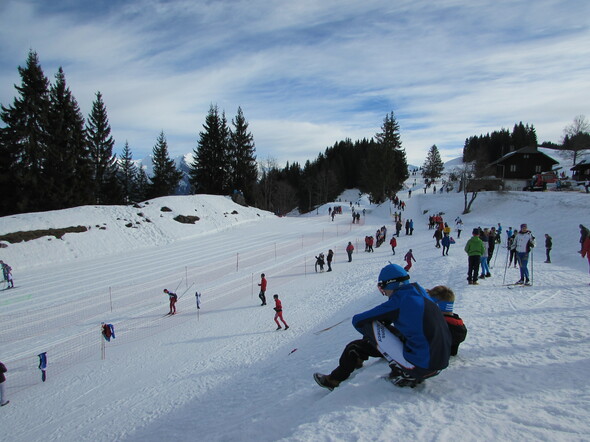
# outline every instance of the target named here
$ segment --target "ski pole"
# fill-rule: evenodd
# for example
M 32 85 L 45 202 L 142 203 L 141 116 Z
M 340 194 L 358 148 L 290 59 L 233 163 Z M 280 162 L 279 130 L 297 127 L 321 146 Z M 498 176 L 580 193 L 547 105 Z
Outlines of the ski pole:
M 177 298 L 179 299 L 187 293 L 190 288 L 195 284 L 193 283 L 191 283 L 191 285 Z
M 503 280 L 503 285 L 505 284 L 505 280 L 506 274 L 508 263 L 508 258 L 510 253 L 510 249 L 511 248 L 507 247 L 507 252 L 505 266 Z
M 176 288 L 174 291 L 175 294 L 177 292 L 179 287 L 184 279 L 184 277 L 182 278 L 181 279 Z

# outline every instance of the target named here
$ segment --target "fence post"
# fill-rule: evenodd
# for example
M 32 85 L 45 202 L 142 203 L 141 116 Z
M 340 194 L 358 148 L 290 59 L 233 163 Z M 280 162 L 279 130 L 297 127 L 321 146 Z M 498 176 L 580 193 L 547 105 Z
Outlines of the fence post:
M 240 252 L 236 253 L 236 272 L 238 272 L 239 266 L 239 253 Z
M 112 292 L 111 287 L 109 287 L 109 291 L 110 305 L 110 309 L 111 313 L 113 312 L 112 297 Z

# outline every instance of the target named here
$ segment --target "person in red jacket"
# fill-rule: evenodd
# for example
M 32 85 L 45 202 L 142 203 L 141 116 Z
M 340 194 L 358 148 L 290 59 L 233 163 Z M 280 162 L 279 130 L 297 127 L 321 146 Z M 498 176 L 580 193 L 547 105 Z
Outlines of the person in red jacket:
M 412 253 L 412 249 L 409 249 L 409 250 L 404 257 L 405 262 L 406 260 L 406 265 L 404 268 L 404 270 L 408 271 L 411 269 L 412 265 L 412 259 L 415 263 L 416 261 Z
M 346 251 L 348 255 L 348 262 L 351 262 L 352 260 L 352 256 L 354 249 L 354 247 L 351 242 L 349 242 L 346 248 Z
M 267 287 L 267 281 L 263 272 L 261 275 L 261 281 L 258 285 L 260 286 L 260 290 L 259 297 L 260 298 L 262 302 L 261 306 L 262 306 L 266 305 L 266 299 L 265 294 Z
M 279 318 L 281 320 L 285 327 L 286 331 L 289 327 L 283 318 L 282 313 L 282 304 L 279 298 L 278 294 L 274 294 L 273 297 L 275 302 L 275 306 L 274 309 L 276 313 L 275 314 L 274 320 L 277 324 L 277 329 L 275 330 L 278 330 L 283 329 L 282 328 L 279 322 Z
M 397 246 L 397 242 L 396 238 L 392 236 L 392 240 L 391 238 L 390 243 L 392 250 L 394 256 L 395 254 L 395 247 Z

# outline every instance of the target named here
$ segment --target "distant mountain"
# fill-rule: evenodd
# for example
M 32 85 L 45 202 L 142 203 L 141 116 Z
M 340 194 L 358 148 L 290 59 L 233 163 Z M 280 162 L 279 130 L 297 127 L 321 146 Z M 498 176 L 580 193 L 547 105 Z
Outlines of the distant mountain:
M 193 160 L 193 154 L 190 153 L 183 156 L 176 156 L 173 160 L 177 169 L 183 173 L 183 176 L 175 192 L 176 195 L 188 195 L 192 194 L 189 179 L 189 165 Z M 138 168 L 142 168 L 146 172 L 147 176 L 151 178 L 153 175 L 153 166 L 152 157 L 151 155 L 139 160 L 133 161 Z

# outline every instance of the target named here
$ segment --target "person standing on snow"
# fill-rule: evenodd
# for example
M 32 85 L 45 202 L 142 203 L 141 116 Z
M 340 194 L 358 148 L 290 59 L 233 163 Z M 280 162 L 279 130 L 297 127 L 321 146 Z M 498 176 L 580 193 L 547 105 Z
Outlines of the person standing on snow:
M 409 249 L 409 250 L 404 257 L 405 262 L 406 260 L 406 265 L 404 268 L 404 269 L 406 272 L 410 270 L 412 266 L 412 259 L 415 263 L 416 261 L 412 253 L 412 249 Z
M 273 297 L 275 302 L 275 306 L 274 309 L 276 313 L 275 312 L 274 321 L 275 321 L 277 325 L 277 329 L 275 330 L 279 330 L 282 328 L 279 322 L 279 318 L 281 320 L 285 327 L 286 331 L 289 327 L 285 321 L 284 320 L 282 314 L 282 304 L 279 298 L 278 294 L 274 294 Z
M 491 275 L 488 263 L 489 243 L 489 231 L 486 227 L 483 231 L 480 228 L 480 239 L 482 240 L 484 247 L 484 252 L 480 258 L 481 272 L 479 278 L 482 279 L 492 276 Z
M 397 245 L 397 241 L 395 237 L 393 235 L 390 241 L 390 247 L 391 245 L 393 255 L 395 255 L 395 248 Z
M 546 259 L 545 263 L 551 263 L 550 253 L 552 248 L 552 238 L 549 234 L 545 234 L 545 241 L 546 255 Z
M 527 224 L 521 224 L 520 229 L 515 235 L 514 241 L 512 247 L 516 252 L 520 268 L 520 280 L 515 283 L 518 284 L 530 285 L 530 281 L 528 267 L 529 253 L 535 245 L 535 239 L 531 232 L 527 229 Z
M 263 272 L 261 275 L 261 282 L 257 285 L 261 287 L 260 288 L 259 297 L 262 303 L 261 306 L 267 305 L 266 304 L 266 299 L 265 294 L 267 287 L 267 281 Z
M 352 260 L 352 256 L 354 249 L 354 247 L 351 242 L 349 242 L 346 248 L 346 250 L 348 257 L 348 262 L 351 262 Z
M 7 264 L 0 260 L 0 265 L 2 268 L 3 278 L 7 283 L 8 284 L 7 288 L 14 288 L 14 284 L 12 276 L 12 268 Z
M 313 375 L 314 379 L 321 387 L 331 390 L 337 387 L 351 375 L 354 370 L 362 367 L 363 363 L 371 357 L 386 357 L 391 370 L 388 379 L 395 385 L 401 387 L 414 387 L 428 378 L 435 376 L 448 366 L 451 348 L 451 334 L 439 308 L 425 290 L 419 284 L 409 284 L 410 275 L 397 264 L 389 264 L 382 269 L 378 278 L 378 291 L 388 298 L 384 303 L 372 309 L 356 315 L 352 318 L 352 324 L 363 337 L 347 344 L 340 357 L 338 366 L 328 375 L 317 373 Z M 380 352 L 374 330 L 375 326 L 384 326 L 389 336 L 393 339 L 394 348 L 385 354 Z
M 585 241 L 584 241 L 581 253 L 582 258 L 586 257 L 588 259 L 589 269 L 589 273 L 590 271 L 590 237 L 586 237 Z
M 444 233 L 441 241 L 442 247 L 442 255 L 444 256 L 448 256 L 448 254 L 451 242 L 449 234 L 445 233 Z
M 472 237 L 467 242 L 464 249 L 468 256 L 468 275 L 467 280 L 470 285 L 477 285 L 477 282 L 481 257 L 485 251 L 483 242 L 480 238 L 480 232 L 479 228 L 474 228 L 472 232 Z
M 8 404 L 9 402 L 6 398 L 5 388 L 5 384 L 6 378 L 4 373 L 8 372 L 7 371 L 6 367 L 1 361 L 0 363 L 0 406 L 3 406 Z
M 588 228 L 587 228 L 581 224 L 579 225 L 580 231 L 580 253 L 582 251 L 585 239 L 590 236 L 590 232 Z M 1 260 L 0 262 L 1 264 Z
M 178 297 L 177 297 L 176 293 L 171 292 L 167 289 L 162 290 L 169 296 L 169 304 L 170 308 L 169 315 L 173 315 L 176 313 L 176 309 L 175 305 L 177 301 Z
M 331 264 L 333 259 L 334 253 L 332 249 L 329 249 L 327 256 L 327 264 L 328 268 L 327 272 L 331 272 L 332 271 Z

